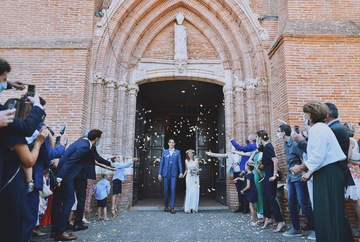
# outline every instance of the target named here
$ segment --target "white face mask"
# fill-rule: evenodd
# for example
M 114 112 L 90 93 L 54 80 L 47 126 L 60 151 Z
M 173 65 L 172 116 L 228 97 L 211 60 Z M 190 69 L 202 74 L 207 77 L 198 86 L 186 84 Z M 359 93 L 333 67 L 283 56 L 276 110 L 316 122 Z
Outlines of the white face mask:
M 284 135 L 283 137 L 282 132 L 277 132 L 277 134 L 276 134 L 278 138 L 282 140 L 283 138 L 284 140 Z
M 0 92 L 2 92 L 2 91 L 7 89 L 7 82 L 6 81 L 4 82 L 0 82 Z
M 259 147 L 262 143 L 261 142 L 257 137 L 256 142 L 256 143 Z
M 309 119 L 307 119 L 305 114 L 304 113 L 303 118 L 304 125 L 308 130 L 311 126 L 310 125 Z

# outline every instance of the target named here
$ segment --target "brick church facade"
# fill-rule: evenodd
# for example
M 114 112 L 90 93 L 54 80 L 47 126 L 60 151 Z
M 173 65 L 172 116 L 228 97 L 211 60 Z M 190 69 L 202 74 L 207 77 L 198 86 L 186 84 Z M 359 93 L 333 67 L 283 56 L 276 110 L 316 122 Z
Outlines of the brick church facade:
M 48 125 L 55 127 L 67 123 L 70 141 L 76 140 L 86 128 L 98 128 L 105 131 L 100 149 L 103 156 L 117 154 L 127 158 L 138 154 L 137 133 L 139 104 L 138 93 L 144 85 L 178 82 L 206 83 L 221 87 L 221 94 L 223 98 L 223 119 L 219 119 L 225 133 L 231 134 L 239 143 L 243 143 L 249 133 L 262 129 L 268 130 L 281 160 L 284 163 L 283 146 L 276 138 L 275 131 L 279 124 L 278 119 L 284 120 L 293 126 L 302 124 L 302 105 L 310 100 L 331 101 L 338 106 L 342 122 L 350 122 L 357 127 L 360 120 L 360 2 L 353 0 L 310 0 L 306 1 L 294 0 L 164 0 L 84 0 L 80 1 L 58 0 L 47 2 L 38 0 L 15 2 L 7 0 L 2 3 L 7 8 L 2 13 L 0 56 L 11 63 L 12 69 L 9 77 L 35 84 L 39 92 L 47 101 Z M 176 58 L 175 28 L 179 24 L 186 30 L 186 41 L 179 42 L 186 45 L 185 58 Z M 237 204 L 236 190 L 230 178 L 226 178 L 226 205 L 235 210 Z M 132 174 L 126 185 L 124 198 L 129 208 L 133 199 Z M 225 152 L 228 147 L 223 133 L 218 149 Z M 1 102 L 19 93 L 13 91 L 1 95 Z M 184 17 L 180 24 L 176 19 L 179 14 Z

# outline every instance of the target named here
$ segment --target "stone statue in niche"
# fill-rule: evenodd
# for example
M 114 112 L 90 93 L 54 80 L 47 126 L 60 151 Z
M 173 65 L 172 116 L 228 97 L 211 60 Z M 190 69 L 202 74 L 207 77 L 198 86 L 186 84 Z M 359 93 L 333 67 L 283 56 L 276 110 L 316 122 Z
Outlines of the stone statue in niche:
M 187 55 L 187 38 L 186 27 L 182 25 L 182 24 L 184 20 L 184 15 L 181 13 L 176 16 L 175 30 L 175 34 L 174 38 L 175 42 L 175 50 L 174 59 L 177 72 L 181 73 L 186 70 L 188 56 Z

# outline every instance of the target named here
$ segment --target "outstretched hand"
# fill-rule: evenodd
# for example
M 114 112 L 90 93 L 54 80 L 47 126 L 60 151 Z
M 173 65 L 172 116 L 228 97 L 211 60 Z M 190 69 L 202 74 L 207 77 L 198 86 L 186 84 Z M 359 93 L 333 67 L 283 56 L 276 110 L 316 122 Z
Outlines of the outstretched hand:
M 16 109 L 12 109 L 10 110 L 6 110 L 0 111 L 0 128 L 5 127 L 9 124 L 12 123 L 15 116 L 15 113 Z

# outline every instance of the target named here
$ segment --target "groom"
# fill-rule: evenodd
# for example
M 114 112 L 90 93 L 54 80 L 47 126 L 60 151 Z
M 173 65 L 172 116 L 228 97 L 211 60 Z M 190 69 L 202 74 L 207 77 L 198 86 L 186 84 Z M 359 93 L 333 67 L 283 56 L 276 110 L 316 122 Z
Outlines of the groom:
M 164 186 L 164 201 L 165 207 L 164 212 L 168 212 L 169 210 L 168 206 L 169 204 L 168 192 L 170 187 L 171 192 L 170 203 L 170 213 L 174 214 L 176 213 L 174 209 L 175 204 L 175 200 L 176 188 L 177 177 L 183 178 L 183 174 L 181 156 L 180 151 L 174 148 L 175 144 L 174 139 L 170 138 L 168 142 L 169 149 L 163 151 L 161 158 L 159 169 L 159 173 L 158 178 L 160 182 L 164 180 L 163 184 Z

